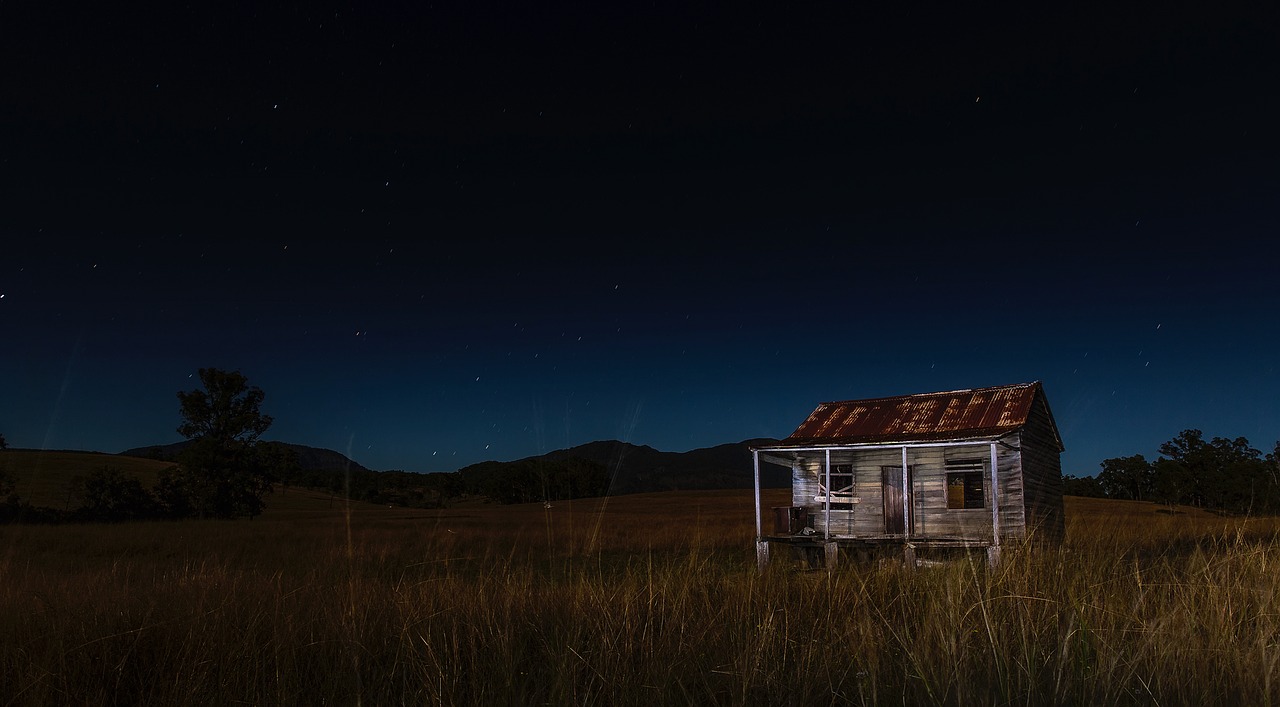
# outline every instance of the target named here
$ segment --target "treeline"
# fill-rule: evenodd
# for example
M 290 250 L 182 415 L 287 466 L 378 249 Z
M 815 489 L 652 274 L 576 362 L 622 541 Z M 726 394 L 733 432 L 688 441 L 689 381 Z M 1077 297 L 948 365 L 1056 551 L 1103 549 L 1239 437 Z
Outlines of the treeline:
M 16 495 L 16 477 L 0 469 L 0 523 L 119 522 L 141 520 L 254 517 L 263 511 L 263 496 L 271 491 L 273 485 L 297 473 L 298 467 L 294 451 L 279 443 L 258 444 L 214 448 L 210 445 L 194 445 L 183 453 L 181 464 L 162 469 L 156 484 L 149 489 L 136 477 L 108 464 L 85 475 L 68 493 L 68 499 L 79 498 L 79 505 L 72 509 L 57 509 L 34 505 Z
M 575 457 L 563 459 L 531 458 L 509 463 L 489 462 L 473 465 L 458 471 L 459 482 L 467 492 L 483 495 L 495 501 L 507 504 L 562 500 L 605 495 L 609 489 L 609 477 L 605 466 L 597 462 Z
M 290 448 L 274 442 L 255 444 L 240 458 L 217 463 L 217 459 L 172 466 L 161 471 L 157 483 L 148 488 L 136 477 L 109 463 L 85 475 L 67 492 L 68 509 L 33 505 L 16 494 L 16 477 L 0 469 L 0 523 L 122 522 L 144 520 L 252 517 L 263 511 L 264 496 L 274 486 L 286 494 L 291 487 L 326 492 L 333 498 L 415 508 L 441 508 L 466 498 L 485 498 L 503 504 L 556 501 L 605 495 L 609 489 L 605 465 L 576 457 L 560 460 L 530 459 L 509 463 L 485 462 L 454 472 L 425 474 L 398 470 L 379 472 L 357 467 L 349 470 L 302 470 Z M 220 473 L 193 473 L 212 466 Z
M 575 457 L 557 460 L 535 458 L 508 463 L 486 462 L 470 466 L 458 471 L 423 474 L 396 470 L 379 472 L 360 469 L 300 471 L 292 478 L 294 485 L 327 492 L 334 496 L 375 503 L 420 508 L 444 507 L 460 499 L 482 497 L 505 504 L 563 500 L 604 495 L 608 490 L 608 476 L 605 465 Z
M 1071 495 L 1150 501 L 1168 504 L 1188 505 L 1230 513 L 1280 514 L 1280 442 L 1276 443 L 1274 450 L 1265 455 L 1242 437 L 1230 439 L 1219 437 L 1206 441 L 1201 430 L 1189 428 L 1158 448 L 1159 456 L 1151 461 L 1141 454 L 1103 460 L 1099 474 L 1094 477 L 1064 476 L 1064 493 Z
M 354 466 L 346 469 L 309 469 L 301 471 L 290 479 L 289 485 L 327 493 L 335 499 L 344 498 L 373 503 L 420 508 L 440 508 L 462 495 L 453 473 L 438 473 L 426 474 L 396 470 L 380 472 Z

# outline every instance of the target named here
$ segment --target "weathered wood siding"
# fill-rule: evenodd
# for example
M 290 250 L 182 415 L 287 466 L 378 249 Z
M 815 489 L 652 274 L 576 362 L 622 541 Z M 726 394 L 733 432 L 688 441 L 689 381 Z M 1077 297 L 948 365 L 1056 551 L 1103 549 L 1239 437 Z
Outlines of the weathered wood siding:
M 818 472 L 814 471 L 813 461 L 807 458 L 792 466 L 792 505 L 810 508 L 810 518 L 815 504 L 814 498 L 819 494 L 819 483 Z M 818 458 L 817 463 L 817 469 L 820 470 L 822 465 L 822 459 Z
M 957 538 L 988 542 L 993 538 L 990 479 L 990 444 L 978 445 L 925 450 L 932 454 L 923 455 L 915 485 L 915 536 L 923 538 Z M 1023 525 L 1023 511 L 1020 499 L 1022 490 L 1017 454 L 998 447 L 997 467 L 1001 535 L 1007 535 Z M 983 465 L 984 504 L 982 508 L 954 509 L 947 507 L 946 462 L 979 458 Z
M 831 453 L 831 465 L 852 465 L 855 491 L 859 501 L 847 510 L 831 510 L 829 531 L 832 536 L 847 537 L 881 535 L 885 534 L 883 508 L 884 501 L 880 470 L 885 466 L 901 467 L 901 450 L 887 450 L 852 451 L 848 449 L 833 449 Z M 824 456 L 822 452 L 808 453 L 799 465 L 800 471 L 793 485 L 793 504 L 807 506 L 814 521 L 813 526 L 820 534 L 828 530 L 825 505 L 815 500 L 820 491 L 821 476 L 824 472 Z
M 1059 442 L 1054 433 L 1051 415 L 1043 395 L 1037 395 L 1027 422 L 1020 433 L 1023 462 L 1023 471 L 1026 499 L 1027 526 L 1033 540 L 1038 538 L 1051 542 L 1061 542 L 1064 536 L 1064 520 Z
M 987 442 L 956 447 L 908 448 L 912 495 L 912 536 L 923 539 L 934 538 L 968 539 L 977 542 L 990 542 L 993 537 L 990 478 L 990 446 Z M 793 468 L 793 505 L 807 507 L 815 530 L 820 534 L 830 533 L 834 537 L 865 537 L 886 535 L 883 473 L 901 474 L 902 449 L 860 450 L 853 448 L 833 448 L 830 455 L 832 466 L 849 465 L 853 468 L 854 484 L 859 502 L 846 509 L 832 509 L 828 519 L 825 504 L 815 499 L 821 494 L 825 460 L 824 452 L 806 452 Z M 1003 446 L 997 446 L 998 496 L 1002 536 L 1020 536 L 1026 524 L 1022 500 L 1023 487 L 1020 453 Z M 949 461 L 981 459 L 985 500 L 983 508 L 953 509 L 947 507 L 946 466 Z

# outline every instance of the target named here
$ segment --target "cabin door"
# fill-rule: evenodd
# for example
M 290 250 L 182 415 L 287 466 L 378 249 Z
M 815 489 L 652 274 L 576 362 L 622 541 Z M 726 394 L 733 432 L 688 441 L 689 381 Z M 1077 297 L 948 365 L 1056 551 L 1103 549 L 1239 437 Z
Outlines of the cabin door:
M 885 524 L 885 532 L 889 534 L 905 534 L 903 475 L 901 466 L 883 466 L 882 471 L 883 507 Z M 911 478 L 911 468 L 908 467 L 908 482 L 905 493 L 910 494 Z

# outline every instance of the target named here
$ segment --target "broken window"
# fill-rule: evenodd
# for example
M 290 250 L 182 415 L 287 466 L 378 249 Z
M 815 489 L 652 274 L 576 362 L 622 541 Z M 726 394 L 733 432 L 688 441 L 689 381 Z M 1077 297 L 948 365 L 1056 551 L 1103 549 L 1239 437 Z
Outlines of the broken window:
M 986 470 L 983 459 L 965 459 L 948 461 L 945 468 L 946 480 L 947 509 L 979 509 L 985 507 L 984 479 Z
M 826 474 L 819 473 L 819 493 L 815 500 L 820 503 L 830 502 L 830 508 L 834 510 L 851 510 L 852 505 L 861 502 L 856 493 L 855 480 L 852 464 L 837 464 L 830 467 L 830 481 L 828 489 Z

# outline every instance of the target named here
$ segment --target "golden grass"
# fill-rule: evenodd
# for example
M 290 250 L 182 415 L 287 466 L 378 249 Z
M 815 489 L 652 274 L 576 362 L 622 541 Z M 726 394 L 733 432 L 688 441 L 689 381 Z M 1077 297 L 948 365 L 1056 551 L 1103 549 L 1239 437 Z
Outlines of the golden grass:
M 1150 505 L 1068 498 L 1068 543 L 1060 551 L 1009 551 L 999 569 L 967 562 L 909 571 L 899 563 L 844 564 L 834 572 L 755 571 L 750 491 L 670 493 L 521 506 L 479 504 L 432 511 L 346 506 L 290 490 L 255 521 L 0 528 L 0 704 L 849 704 L 1102 704 L 1275 703 L 1280 675 L 1280 540 L 1274 520 L 1235 520 L 1187 511 L 1171 516 Z M 787 503 L 784 490 L 767 495 L 765 506 Z

